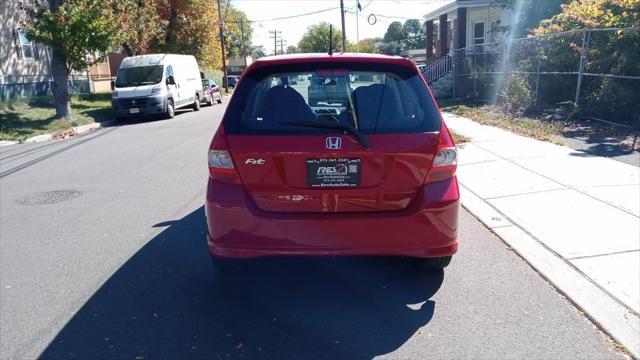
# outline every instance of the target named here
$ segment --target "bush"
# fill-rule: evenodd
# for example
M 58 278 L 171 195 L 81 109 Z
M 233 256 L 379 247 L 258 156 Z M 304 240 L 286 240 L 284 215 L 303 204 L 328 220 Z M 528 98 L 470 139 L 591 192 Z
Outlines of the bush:
M 506 77 L 504 85 L 500 93 L 500 105 L 505 112 L 518 115 L 523 113 L 530 108 L 533 102 L 533 93 L 525 77 L 520 74 L 515 74 Z

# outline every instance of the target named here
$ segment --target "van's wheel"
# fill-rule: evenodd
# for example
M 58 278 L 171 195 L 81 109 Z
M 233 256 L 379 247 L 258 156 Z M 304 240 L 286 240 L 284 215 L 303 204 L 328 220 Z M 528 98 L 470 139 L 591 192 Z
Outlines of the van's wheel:
M 444 257 L 424 258 L 418 258 L 414 260 L 419 267 L 426 269 L 442 269 L 448 266 L 452 260 L 452 256 L 448 256 Z
M 195 98 L 195 100 L 192 107 L 194 111 L 199 111 L 200 109 L 200 100 L 198 95 L 196 93 Z
M 175 107 L 172 99 L 168 99 L 167 102 L 167 109 L 165 115 L 168 119 L 174 118 L 175 114 Z
M 219 104 L 223 103 L 222 102 L 222 95 L 220 94 L 218 99 L 217 102 Z

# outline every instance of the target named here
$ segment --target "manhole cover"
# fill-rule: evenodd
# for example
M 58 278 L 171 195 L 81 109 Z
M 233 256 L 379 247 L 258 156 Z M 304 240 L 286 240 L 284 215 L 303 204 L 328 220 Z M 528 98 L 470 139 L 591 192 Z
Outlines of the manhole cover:
M 26 205 L 44 205 L 53 204 L 69 200 L 76 198 L 80 196 L 82 192 L 74 190 L 58 190 L 54 191 L 51 191 L 33 194 L 17 202 Z

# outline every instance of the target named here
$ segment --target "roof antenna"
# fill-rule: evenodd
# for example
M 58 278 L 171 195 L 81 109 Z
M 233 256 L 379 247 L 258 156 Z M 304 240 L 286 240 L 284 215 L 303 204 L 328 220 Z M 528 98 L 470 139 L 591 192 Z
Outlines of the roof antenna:
M 332 34 L 332 26 L 330 23 L 329 34 L 329 47 L 328 54 L 331 55 L 332 55 L 333 51 Z

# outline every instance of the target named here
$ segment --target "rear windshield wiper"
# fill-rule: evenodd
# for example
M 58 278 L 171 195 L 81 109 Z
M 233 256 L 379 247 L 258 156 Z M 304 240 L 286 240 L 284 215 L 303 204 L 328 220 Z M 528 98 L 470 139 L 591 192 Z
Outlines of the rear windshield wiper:
M 338 123 L 319 122 L 311 121 L 302 121 L 291 121 L 279 122 L 279 124 L 284 125 L 299 126 L 304 127 L 319 128 L 336 129 L 340 129 L 348 132 L 352 134 L 357 140 L 365 149 L 369 147 L 367 139 L 357 130 L 353 127 L 344 124 Z

